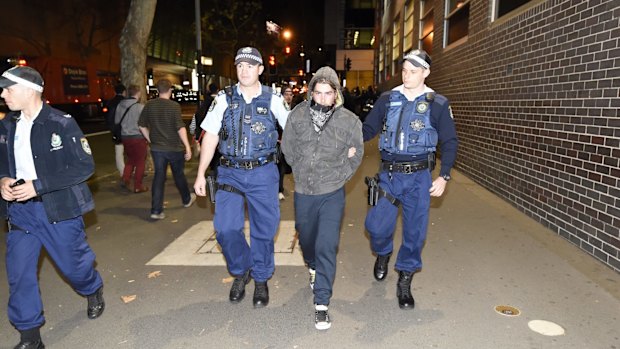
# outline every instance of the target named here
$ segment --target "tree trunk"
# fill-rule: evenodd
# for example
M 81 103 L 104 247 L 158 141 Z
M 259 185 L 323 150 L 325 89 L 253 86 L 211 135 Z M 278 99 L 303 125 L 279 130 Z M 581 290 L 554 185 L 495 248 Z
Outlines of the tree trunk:
M 148 39 L 150 34 L 156 8 L 157 0 L 132 0 L 126 22 L 121 34 L 119 44 L 121 56 L 121 80 L 126 87 L 132 84 L 146 87 L 146 63 Z M 143 93 L 142 100 L 145 99 L 146 93 Z

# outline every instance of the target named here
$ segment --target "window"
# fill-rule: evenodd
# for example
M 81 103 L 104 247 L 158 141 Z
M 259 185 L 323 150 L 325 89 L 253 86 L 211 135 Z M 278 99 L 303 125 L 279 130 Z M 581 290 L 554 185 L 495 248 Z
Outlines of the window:
M 404 33 L 403 52 L 407 52 L 412 49 L 413 45 L 413 30 L 414 26 L 413 5 L 413 0 L 408 0 L 405 6 L 404 16 L 405 20 L 404 25 Z
M 392 65 L 392 75 L 395 75 L 395 71 L 397 67 L 397 61 L 400 55 L 400 51 L 401 31 L 400 18 L 399 16 L 394 19 L 392 31 L 392 60 L 394 61 Z
M 380 74 L 383 78 L 384 65 L 385 45 L 385 38 L 384 38 L 379 46 L 379 54 L 378 61 L 379 59 L 378 69 L 380 73 Z
M 494 19 L 499 18 L 517 8 L 531 1 L 532 0 L 493 0 L 494 12 Z
M 434 23 L 433 0 L 420 0 L 420 28 L 419 47 L 426 51 L 430 55 L 432 54 L 434 27 Z
M 445 47 L 468 35 L 470 0 L 446 0 L 445 28 Z

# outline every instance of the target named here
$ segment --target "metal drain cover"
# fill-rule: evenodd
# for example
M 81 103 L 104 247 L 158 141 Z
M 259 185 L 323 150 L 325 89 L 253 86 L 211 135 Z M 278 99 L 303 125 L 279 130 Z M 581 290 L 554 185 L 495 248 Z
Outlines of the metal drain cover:
M 520 315 L 520 310 L 514 307 L 506 305 L 498 305 L 495 307 L 495 311 L 502 315 L 507 316 L 516 316 Z

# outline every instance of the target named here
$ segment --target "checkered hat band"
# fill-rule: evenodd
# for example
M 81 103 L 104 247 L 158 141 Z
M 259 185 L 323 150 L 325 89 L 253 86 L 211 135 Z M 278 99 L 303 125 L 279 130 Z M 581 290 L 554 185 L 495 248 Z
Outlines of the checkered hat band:
M 43 87 L 36 84 L 27 80 L 17 76 L 7 71 L 2 74 L 2 78 L 3 77 L 16 83 L 30 88 L 35 90 L 39 92 L 43 92 Z
M 424 67 L 424 68 L 428 69 L 430 66 L 426 61 L 416 55 L 411 55 L 409 56 L 405 56 L 405 59 L 410 59 L 414 60 Z
M 235 57 L 235 61 L 237 61 L 240 59 L 246 58 L 249 59 L 259 62 L 261 64 L 263 63 L 262 58 L 258 56 L 252 54 L 248 54 L 242 53 L 243 54 L 239 54 Z

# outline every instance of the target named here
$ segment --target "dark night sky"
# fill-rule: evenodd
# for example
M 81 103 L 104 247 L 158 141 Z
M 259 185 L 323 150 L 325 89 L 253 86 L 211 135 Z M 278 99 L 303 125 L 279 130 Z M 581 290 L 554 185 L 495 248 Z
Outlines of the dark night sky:
M 323 44 L 323 33 L 324 1 L 269 0 L 263 0 L 263 13 L 266 19 L 273 21 L 282 27 L 291 29 L 294 36 L 291 41 L 304 44 L 305 48 L 312 49 Z

